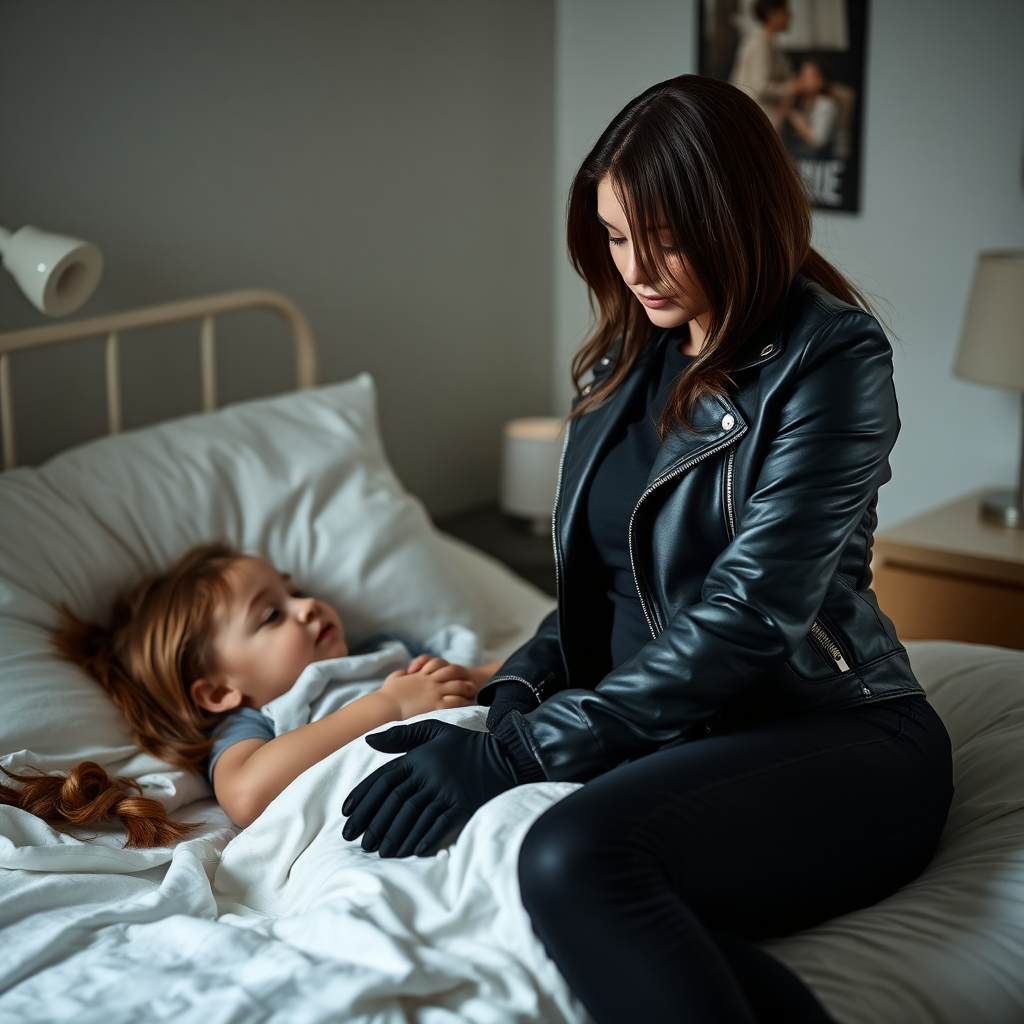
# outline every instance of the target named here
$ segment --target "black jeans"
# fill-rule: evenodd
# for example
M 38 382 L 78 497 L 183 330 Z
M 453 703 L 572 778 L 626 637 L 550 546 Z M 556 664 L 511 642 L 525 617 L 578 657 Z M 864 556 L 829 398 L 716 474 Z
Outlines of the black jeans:
M 934 851 L 952 798 L 950 743 L 941 720 L 923 697 L 913 697 L 741 726 L 657 751 L 599 776 L 542 815 L 525 838 L 518 865 L 522 896 L 537 933 L 569 984 L 598 1024 L 821 1022 L 831 1019 L 795 975 L 749 940 L 790 933 L 878 901 L 919 875 Z

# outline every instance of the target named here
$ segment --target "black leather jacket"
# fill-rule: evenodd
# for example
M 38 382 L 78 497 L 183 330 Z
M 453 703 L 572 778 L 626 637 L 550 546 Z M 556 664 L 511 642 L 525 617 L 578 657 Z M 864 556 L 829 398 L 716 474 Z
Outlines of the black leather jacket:
M 540 705 L 528 714 L 510 711 L 499 730 L 514 762 L 525 757 L 541 769 L 532 777 L 579 781 L 719 723 L 921 694 L 904 649 L 870 589 L 870 562 L 877 490 L 891 476 L 888 461 L 899 427 L 889 343 L 875 319 L 799 277 L 786 297 L 742 348 L 728 396 L 703 396 L 693 414 L 694 431 L 678 430 L 665 440 L 629 522 L 630 556 L 651 639 L 635 656 L 612 670 L 606 651 L 611 608 L 586 520 L 587 491 L 592 473 L 668 332 L 656 332 L 633 372 L 604 405 L 569 424 L 553 521 L 559 606 L 478 695 L 481 704 L 489 705 L 501 680 L 519 680 L 533 691 Z M 594 388 L 611 369 L 611 360 L 596 369 Z

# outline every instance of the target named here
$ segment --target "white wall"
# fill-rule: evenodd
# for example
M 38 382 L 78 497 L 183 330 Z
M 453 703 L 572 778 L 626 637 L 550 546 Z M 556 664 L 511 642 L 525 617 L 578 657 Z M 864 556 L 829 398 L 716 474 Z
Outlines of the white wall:
M 695 15 L 689 0 L 555 0 L 555 195 L 557 212 L 554 224 L 554 270 L 555 274 L 553 391 L 558 415 L 568 411 L 572 394 L 569 371 L 572 355 L 584 339 L 591 321 L 586 291 L 569 264 L 565 252 L 565 204 L 574 173 L 606 124 L 630 98 L 657 82 L 695 69 Z
M 880 494 L 881 525 L 902 519 L 984 484 L 1014 484 L 1021 426 L 1020 396 L 954 379 L 951 368 L 976 253 L 981 249 L 1024 246 L 1024 56 L 1024 5 L 1017 0 L 933 0 L 928 4 L 903 0 L 875 0 L 869 18 L 864 185 L 860 215 L 816 214 L 816 243 L 868 293 L 896 335 L 895 366 L 903 429 L 893 457 L 894 479 Z M 656 81 L 696 69 L 696 11 L 694 2 L 558 0 L 556 11 L 556 196 L 563 202 L 574 168 L 602 127 L 630 97 Z M 568 360 L 588 328 L 586 297 L 566 261 L 561 224 L 556 227 L 556 270 L 554 386 L 560 411 L 568 407 Z
M 385 445 L 402 479 L 437 514 L 485 502 L 496 493 L 502 423 L 512 416 L 546 413 L 550 408 L 553 0 L 288 0 L 151 0 L 35 0 L 0 4 L 0 224 L 13 229 L 27 223 L 92 239 L 107 258 L 104 278 L 82 315 L 253 285 L 283 290 L 307 310 L 318 338 L 324 382 L 370 369 L 379 384 Z M 19 447 L 27 462 L 104 430 L 102 350 L 26 354 L 13 361 Z M 199 408 L 196 330 L 125 339 L 126 425 L 133 426 Z M 230 400 L 290 388 L 294 379 L 282 332 L 251 315 L 223 326 L 222 396 Z M 0 272 L 0 331 L 43 321 Z

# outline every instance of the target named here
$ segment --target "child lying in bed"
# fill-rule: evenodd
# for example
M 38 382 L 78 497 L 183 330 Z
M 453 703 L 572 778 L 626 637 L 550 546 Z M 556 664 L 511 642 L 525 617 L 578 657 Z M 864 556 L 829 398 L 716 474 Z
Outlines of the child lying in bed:
M 60 652 L 83 666 L 123 710 L 139 748 L 179 768 L 208 769 L 218 801 L 232 820 L 245 827 L 257 818 L 271 801 L 307 768 L 376 727 L 434 710 L 469 705 L 498 664 L 469 669 L 424 652 L 385 678 L 382 684 L 321 718 L 280 733 L 259 710 L 284 697 L 313 663 L 350 657 L 343 626 L 335 609 L 298 591 L 292 580 L 261 558 L 245 556 L 221 543 L 194 547 L 166 572 L 142 582 L 115 603 L 110 627 L 94 626 L 66 612 L 66 623 L 54 642 Z M 58 827 L 90 825 L 117 813 L 124 821 L 130 846 L 167 845 L 196 827 L 168 820 L 160 802 L 142 797 L 136 783 L 108 777 L 101 767 L 88 761 L 65 777 L 19 775 L 20 790 L 0 785 L 0 802 L 16 804 Z

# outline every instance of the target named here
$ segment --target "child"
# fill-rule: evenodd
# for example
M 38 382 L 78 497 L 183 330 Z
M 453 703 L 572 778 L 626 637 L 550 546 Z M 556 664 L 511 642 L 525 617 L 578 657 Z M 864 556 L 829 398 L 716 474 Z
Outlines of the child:
M 380 686 L 327 715 L 278 736 L 258 709 L 286 695 L 310 664 L 349 656 L 343 625 L 335 609 L 298 591 L 291 579 L 260 558 L 243 555 L 224 544 L 214 543 L 192 549 L 167 571 L 143 582 L 115 602 L 110 627 L 90 625 L 69 613 L 54 645 L 96 679 L 123 711 L 139 748 L 179 768 L 208 769 L 217 799 L 233 822 L 248 826 L 287 785 L 313 764 L 378 726 L 442 708 L 467 706 L 498 665 L 468 668 L 422 653 L 404 668 L 391 672 Z M 129 846 L 167 845 L 196 827 L 167 820 L 160 802 L 142 797 L 139 787 L 128 780 L 110 779 L 99 766 L 87 761 L 64 776 L 17 775 L 21 790 L 0 785 L 0 802 L 18 805 L 58 827 L 90 825 L 115 813 L 124 818 Z

